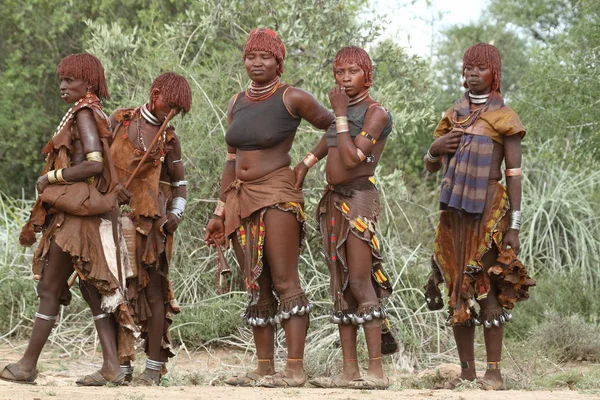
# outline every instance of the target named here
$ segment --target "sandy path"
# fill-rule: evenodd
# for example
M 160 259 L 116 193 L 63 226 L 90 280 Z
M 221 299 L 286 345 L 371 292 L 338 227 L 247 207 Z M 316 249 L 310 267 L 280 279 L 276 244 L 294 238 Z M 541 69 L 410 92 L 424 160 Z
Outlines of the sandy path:
M 97 369 L 100 365 L 100 357 L 98 353 L 78 356 L 43 352 L 39 366 L 41 370 L 37 380 L 38 385 L 21 385 L 0 381 L 0 400 L 53 400 L 57 399 L 80 400 L 110 399 L 127 400 L 176 399 L 189 400 L 194 399 L 235 400 L 306 399 L 337 400 L 370 399 L 374 400 L 409 399 L 456 400 L 498 400 L 502 399 L 519 400 L 535 400 L 600 399 L 600 389 L 588 393 L 576 392 L 567 390 L 487 392 L 475 389 L 453 390 L 424 390 L 402 389 L 401 384 L 408 376 L 391 376 L 392 385 L 389 390 L 375 392 L 338 389 L 316 389 L 309 386 L 299 389 L 233 388 L 221 383 L 222 378 L 251 368 L 254 363 L 250 354 L 231 350 L 204 351 L 187 355 L 182 354 L 170 363 L 171 372 L 167 377 L 167 387 L 113 387 L 87 388 L 77 387 L 74 383 L 76 379 Z M 7 363 L 18 360 L 23 349 L 2 345 L 0 349 L 0 368 Z M 137 364 L 136 373 L 142 370 L 142 366 Z
M 398 399 L 465 400 L 498 400 L 502 399 L 519 400 L 535 400 L 600 399 L 600 395 L 586 394 L 568 391 L 527 391 L 487 392 L 476 390 L 453 391 L 445 390 L 434 391 L 430 390 L 390 390 L 373 393 L 349 390 L 309 389 L 311 388 L 293 389 L 233 388 L 221 386 L 203 386 L 136 388 L 131 387 L 109 388 L 80 388 L 72 386 L 38 386 L 34 387 L 0 382 L 0 399 L 20 400 L 89 399 L 149 400 L 153 399 L 186 400 L 196 399 L 227 400 L 246 400 L 295 399 L 299 400 L 318 399 L 337 399 L 341 400 L 362 399 L 394 400 Z

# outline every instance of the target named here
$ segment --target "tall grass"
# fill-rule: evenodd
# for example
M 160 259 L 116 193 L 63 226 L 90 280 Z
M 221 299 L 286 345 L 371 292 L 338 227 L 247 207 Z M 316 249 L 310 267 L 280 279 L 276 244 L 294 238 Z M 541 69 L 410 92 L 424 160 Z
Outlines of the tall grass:
M 600 214 L 599 210 L 600 190 L 600 172 L 593 170 L 578 172 L 573 172 L 560 166 L 550 166 L 543 169 L 530 169 L 523 177 L 523 201 L 522 208 L 525 214 L 521 235 L 521 258 L 535 272 L 543 272 L 557 277 L 567 277 L 577 273 L 583 276 L 582 288 L 596 289 L 600 283 Z

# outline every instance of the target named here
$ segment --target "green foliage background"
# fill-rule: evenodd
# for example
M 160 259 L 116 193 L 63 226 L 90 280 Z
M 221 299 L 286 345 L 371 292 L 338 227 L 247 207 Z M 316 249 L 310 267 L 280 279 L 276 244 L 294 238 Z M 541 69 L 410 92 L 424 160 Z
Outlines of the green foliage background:
M 425 310 L 421 289 L 429 269 L 429 257 L 437 215 L 437 177 L 423 173 L 422 158 L 431 141 L 432 130 L 439 116 L 462 93 L 460 69 L 463 50 L 477 41 L 493 42 L 503 54 L 503 94 L 529 129 L 524 141 L 524 225 L 521 233 L 522 256 L 539 283 L 530 301 L 516 308 L 516 322 L 506 330 L 509 340 L 526 341 L 550 315 L 578 315 L 567 321 L 589 324 L 590 332 L 598 332 L 596 291 L 600 282 L 600 220 L 598 215 L 600 178 L 594 165 L 600 160 L 600 4 L 595 0 L 492 0 L 481 20 L 469 25 L 452 26 L 443 32 L 431 61 L 409 55 L 392 40 L 377 40 L 386 22 L 370 10 L 369 1 L 242 0 L 234 2 L 204 0 L 57 2 L 50 0 L 7 0 L 0 9 L 0 138 L 4 144 L 0 149 L 0 339 L 27 338 L 36 304 L 29 266 L 31 253 L 18 247 L 16 238 L 34 197 L 34 183 L 42 162 L 39 151 L 66 109 L 59 96 L 54 66 L 68 53 L 88 51 L 100 57 L 105 67 L 112 99 L 104 105 L 107 112 L 145 102 L 151 82 L 161 72 L 172 70 L 189 78 L 195 99 L 191 113 L 173 122 L 182 140 L 189 185 L 189 204 L 186 218 L 177 235 L 172 277 L 183 311 L 172 326 L 175 339 L 189 349 L 210 343 L 251 348 L 250 332 L 238 320 L 246 298 L 240 291 L 220 296 L 214 286 L 216 256 L 202 244 L 202 231 L 215 204 L 225 151 L 226 105 L 231 96 L 249 85 L 240 54 L 248 31 L 257 26 L 270 26 L 279 33 L 288 49 L 283 80 L 307 90 L 327 105 L 326 92 L 332 84 L 331 61 L 338 48 L 351 44 L 367 47 L 376 66 L 373 96 L 392 112 L 395 124 L 377 172 L 383 205 L 380 227 L 386 265 L 394 282 L 395 294 L 389 305 L 403 349 L 392 361 L 399 367 L 408 369 L 454 359 L 452 333 L 443 327 L 444 313 Z M 326 322 L 329 308 L 328 279 L 320 250 L 320 239 L 311 219 L 300 267 L 303 283 L 317 307 L 309 335 L 309 372 L 320 372 L 340 356 L 336 329 Z M 67 346 L 76 338 L 82 343 L 93 343 L 93 328 L 82 300 L 77 296 L 53 334 L 53 342 Z M 324 183 L 323 165 L 316 166 L 304 183 L 308 214 L 312 214 Z M 303 122 L 292 151 L 293 163 L 298 162 L 322 134 Z M 540 350 L 549 344 L 537 341 Z

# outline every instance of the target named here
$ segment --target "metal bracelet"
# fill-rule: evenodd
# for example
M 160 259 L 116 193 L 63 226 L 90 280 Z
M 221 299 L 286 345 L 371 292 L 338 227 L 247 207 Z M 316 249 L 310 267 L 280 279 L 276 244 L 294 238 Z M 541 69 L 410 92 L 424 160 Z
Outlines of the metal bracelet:
M 101 151 L 92 151 L 94 152 L 90 152 L 85 155 L 87 161 L 91 161 L 103 163 L 103 156 Z
M 519 231 L 521 226 L 522 216 L 522 214 L 520 210 L 513 210 L 511 213 L 511 220 L 510 229 L 513 229 Z
M 93 320 L 95 321 L 99 321 L 98 320 L 110 317 L 110 314 L 108 313 L 103 313 L 93 316 Z
M 55 184 L 59 182 L 58 181 L 55 174 L 56 171 L 54 170 L 49 170 L 46 175 L 49 183 L 51 184 Z
M 313 153 L 309 152 L 304 158 L 302 161 L 303 164 L 309 169 L 313 167 L 319 160 Z
M 440 161 L 440 156 L 435 157 L 430 153 L 430 149 L 428 149 L 426 155 L 427 162 L 428 161 L 432 163 L 436 163 Z
M 170 183 L 170 186 L 173 187 L 187 186 L 188 181 L 186 180 L 183 180 L 179 181 L 175 181 Z
M 215 215 L 221 217 L 223 217 L 225 213 L 225 202 L 219 199 L 216 207 L 213 213 Z
M 171 203 L 171 207 L 168 212 L 173 214 L 180 220 L 183 216 L 187 202 L 185 198 L 181 197 L 176 197 L 174 198 L 173 198 Z

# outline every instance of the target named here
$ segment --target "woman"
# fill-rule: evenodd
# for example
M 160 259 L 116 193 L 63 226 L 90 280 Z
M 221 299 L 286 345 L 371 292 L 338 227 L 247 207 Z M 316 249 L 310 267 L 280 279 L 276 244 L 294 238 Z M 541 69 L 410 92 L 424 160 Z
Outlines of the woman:
M 318 207 L 317 214 L 330 273 L 330 290 L 334 303 L 334 310 L 330 321 L 338 324 L 343 356 L 343 372 L 333 377 L 322 377 L 311 380 L 311 384 L 320 387 L 347 387 L 361 389 L 386 389 L 389 385 L 389 380 L 384 374 L 382 366 L 382 354 L 394 353 L 398 347 L 390 333 L 385 310 L 380 300 L 389 296 L 392 290 L 388 277 L 381 265 L 382 259 L 376 234 L 376 225 L 379 212 L 379 196 L 373 176 L 388 136 L 392 129 L 392 118 L 388 111 L 370 97 L 369 90 L 372 85 L 372 63 L 365 50 L 354 46 L 342 48 L 336 55 L 333 65 L 333 70 L 336 86 L 328 93 L 336 118 L 314 150 L 296 168 L 300 180 L 295 184 L 300 187 L 308 169 L 321 158 L 327 155 L 326 174 L 328 185 Z M 359 325 L 364 328 L 369 358 L 368 374 L 361 378 L 357 357 L 357 333 Z
M 189 112 L 192 101 L 191 88 L 185 78 L 172 72 L 166 72 L 157 77 L 151 87 L 148 103 L 137 108 L 116 110 L 111 116 L 114 128 L 111 150 L 119 182 L 125 185 L 146 152 L 150 153 L 144 164 L 134 177 L 127 192 L 119 197 L 122 202 L 129 202 L 130 212 L 135 228 L 135 261 L 137 276 L 127 280 L 131 311 L 137 324 L 141 326 L 141 336 L 145 341 L 145 350 L 148 357 L 145 370 L 133 381 L 134 385 L 159 385 L 161 376 L 166 372 L 165 362 L 173 356 L 168 328 L 171 322 L 170 315 L 179 312 L 179 307 L 175 299 L 171 284 L 168 278 L 174 233 L 184 214 L 186 203 L 186 182 L 182 156 L 181 143 L 172 126 L 168 126 L 155 145 L 149 148 L 159 129 L 173 109 L 176 114 Z M 128 363 L 121 367 L 130 380 L 133 369 Z
M 299 249 L 302 238 L 304 217 L 302 191 L 293 187 L 295 176 L 289 167 L 291 160 L 289 153 L 298 126 L 303 118 L 319 129 L 325 129 L 333 119 L 333 115 L 315 100 L 311 94 L 280 82 L 285 54 L 285 47 L 275 32 L 262 28 L 250 32 L 243 51 L 243 57 L 247 73 L 252 82 L 249 89 L 233 96 L 228 105 L 227 160 L 222 176 L 220 201 L 206 230 L 205 241 L 211 245 L 222 244 L 231 239 L 239 263 L 243 271 L 250 300 L 243 319 L 252 327 L 258 358 L 258 367 L 253 371 L 227 379 L 226 384 L 248 386 L 260 381 L 262 385 L 271 387 L 302 386 L 306 380 L 303 365 L 304 346 L 309 320 L 308 314 L 312 308 L 301 287 L 298 272 Z M 284 327 L 288 352 L 286 367 L 283 373 L 275 374 L 274 363 L 274 326 L 279 323 Z
M 528 288 L 535 284 L 517 257 L 519 250 L 519 230 L 521 222 L 521 140 L 526 132 L 515 111 L 505 105 L 500 92 L 501 80 L 501 57 L 495 46 L 479 42 L 466 50 L 463 59 L 464 87 L 469 90 L 445 114 L 435 130 L 435 139 L 424 158 L 426 169 L 433 174 L 445 166 L 440 198 L 441 212 L 434 245 L 434 269 L 426 287 L 427 303 L 431 309 L 439 309 L 442 305 L 438 285 L 443 280 L 448 290 L 450 315 L 447 324 L 452 325 L 462 368 L 461 379 L 474 380 L 476 376 L 474 357 L 474 326 L 483 324 L 487 358 L 487 369 L 480 385 L 483 389 L 493 390 L 506 389 L 500 369 L 504 323 L 513 319 L 507 309 L 513 309 L 515 302 L 528 299 Z M 502 177 L 501 165 L 504 159 L 505 165 L 506 188 L 499 183 Z M 448 385 L 453 388 L 457 383 L 457 379 Z
M 117 332 L 122 346 L 133 343 L 133 322 L 127 310 L 121 277 L 116 268 L 117 261 L 106 249 L 115 247 L 112 226 L 107 214 L 115 207 L 117 194 L 113 168 L 108 148 L 110 133 L 109 119 L 102 110 L 101 99 L 109 99 L 102 63 L 91 54 L 72 54 L 61 60 L 57 69 L 62 99 L 68 104 L 72 104 L 43 151 L 47 156 L 45 165 L 37 182 L 39 196 L 28 221 L 21 232 L 20 243 L 29 247 L 36 241 L 35 232 L 43 232 L 33 258 L 33 278 L 38 280 L 37 293 L 40 300 L 28 346 L 22 358 L 16 363 L 7 365 L 0 374 L 0 379 L 20 383 L 33 384 L 37 376 L 36 366 L 42 350 L 58 318 L 60 305 L 68 305 L 71 298 L 68 281 L 73 271 L 77 272 L 83 297 L 90 305 L 103 353 L 103 365 L 99 370 L 77 381 L 78 385 L 97 386 L 109 383 L 119 385 L 124 382 L 124 374 L 120 371 L 117 350 Z

